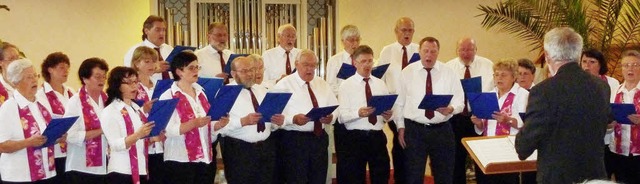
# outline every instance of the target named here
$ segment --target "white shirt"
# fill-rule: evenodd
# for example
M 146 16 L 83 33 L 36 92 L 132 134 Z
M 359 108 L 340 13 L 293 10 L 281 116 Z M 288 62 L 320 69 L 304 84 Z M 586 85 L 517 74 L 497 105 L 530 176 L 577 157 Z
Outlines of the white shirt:
M 396 90 L 401 82 L 400 79 L 402 71 L 402 62 L 403 52 L 402 48 L 403 46 L 397 41 L 393 43 L 384 47 L 383 48 L 380 54 L 380 58 L 378 64 L 378 66 L 390 63 L 390 65 L 385 74 L 381 79 L 387 84 L 390 94 L 397 94 Z M 407 61 L 409 61 L 414 54 L 418 53 L 419 49 L 419 44 L 411 43 L 406 46 L 407 56 Z
M 272 130 L 272 124 L 265 121 L 265 130 L 262 132 L 257 132 L 257 125 L 252 125 L 242 126 L 240 120 L 242 118 L 251 113 L 255 113 L 252 101 L 250 92 L 246 89 L 242 89 L 232 108 L 229 113 L 229 123 L 224 127 L 222 131 L 222 135 L 242 140 L 246 142 L 253 143 L 266 140 L 269 136 Z M 251 89 L 255 96 L 258 103 L 260 104 L 264 98 L 267 92 L 266 89 L 257 85 L 253 85 Z M 230 85 L 237 85 L 237 82 L 231 82 Z
M 174 111 L 165 130 L 167 139 L 166 139 L 164 147 L 164 160 L 167 161 L 169 160 L 179 162 L 190 162 L 188 157 L 186 144 L 185 143 L 185 135 L 180 133 L 181 120 L 176 109 Z M 160 97 L 159 100 L 173 99 L 173 95 L 177 92 L 181 92 L 186 98 L 191 106 L 192 110 L 195 114 L 195 118 L 199 118 L 207 116 L 207 113 L 202 106 L 198 97 L 200 94 L 204 95 L 203 88 L 196 83 L 191 84 L 196 93 L 196 99 L 188 95 L 177 86 L 177 82 L 174 82 L 169 90 L 165 91 Z M 209 140 L 207 136 L 211 137 L 211 141 L 213 142 L 217 136 L 213 130 L 214 124 L 210 126 L 205 126 L 197 128 L 200 136 L 200 140 L 204 154 L 204 158 L 193 161 L 198 162 L 210 163 L 211 161 L 208 151 L 211 146 L 211 142 L 206 142 Z
M 303 79 L 298 74 L 294 74 L 285 77 L 277 83 L 274 87 L 277 90 L 281 90 L 291 92 L 292 96 L 287 105 L 283 111 L 283 115 L 285 116 L 285 122 L 282 129 L 292 131 L 313 132 L 314 126 L 314 122 L 310 120 L 307 124 L 300 126 L 293 123 L 293 117 L 298 114 L 307 114 L 313 107 L 313 105 L 308 90 L 308 88 Z M 318 107 L 322 107 L 338 105 L 338 102 L 328 83 L 327 83 L 316 75 L 309 83 L 318 103 Z M 338 110 L 333 112 L 333 118 L 330 122 L 334 122 L 338 116 Z
M 51 105 L 46 95 L 46 93 L 53 91 L 56 96 L 63 106 L 66 105 L 70 97 L 69 96 L 69 92 L 73 94 L 73 92 L 68 86 L 64 85 L 63 86 L 65 92 L 62 94 L 56 91 L 54 91 L 50 84 L 48 82 L 44 82 L 42 87 L 37 91 L 36 96 L 37 101 L 41 103 L 50 113 L 51 111 L 52 118 L 58 118 L 63 116 L 63 114 L 54 114 L 52 111 Z M 58 158 L 62 158 L 66 157 L 66 151 L 64 154 L 62 151 L 59 144 L 55 144 L 55 157 Z
M 144 41 L 135 45 L 131 47 L 125 55 L 124 58 L 124 66 L 131 67 L 132 67 L 132 60 L 135 49 L 140 46 L 146 46 L 152 48 L 160 48 L 160 53 L 163 59 L 163 60 L 167 61 L 166 60 L 169 55 L 173 50 L 173 47 L 165 43 L 159 46 L 157 46 L 152 43 L 147 39 L 144 40 Z M 161 73 L 157 73 L 153 75 L 153 78 L 160 80 L 162 77 Z
M 396 119 L 398 129 L 405 127 L 404 118 L 407 118 L 419 123 L 426 124 L 432 124 L 441 123 L 448 120 L 455 114 L 462 112 L 464 105 L 464 93 L 459 79 L 454 71 L 450 68 L 446 66 L 441 62 L 437 60 L 431 72 L 432 82 L 432 94 L 439 95 L 454 95 L 449 105 L 453 107 L 453 112 L 446 116 L 442 115 L 438 111 L 434 111 L 434 116 L 431 120 L 425 117 L 425 110 L 417 108 L 426 94 L 426 86 L 427 72 L 420 61 L 408 65 L 402 72 L 402 82 L 400 88 L 397 90 L 399 95 L 398 99 L 400 106 L 398 110 L 402 112 L 394 112 L 394 114 L 403 114 Z
M 498 90 L 499 89 L 495 88 L 491 91 L 494 92 L 498 98 L 498 104 L 500 109 L 502 109 L 504 103 L 508 96 L 508 94 L 512 93 L 515 95 L 512 104 L 511 109 L 512 107 L 511 113 L 512 112 L 510 117 L 517 119 L 517 128 L 510 127 L 510 135 L 515 135 L 519 132 L 519 128 L 523 126 L 523 121 L 518 113 L 525 113 L 528 100 L 529 91 L 521 87 L 516 83 L 514 84 L 508 93 L 505 94 L 501 97 L 498 96 Z M 486 136 L 495 136 L 496 129 L 497 125 L 497 121 L 494 119 L 488 119 L 486 126 L 487 131 Z M 476 133 L 481 135 L 484 131 L 483 129 L 479 129 L 475 126 L 474 126 Z
M 67 148 L 66 171 L 75 171 L 98 175 L 106 175 L 107 166 L 106 156 L 108 151 L 107 147 L 108 143 L 103 133 L 100 137 L 102 138 L 102 161 L 103 165 L 98 167 L 86 167 L 86 154 L 85 139 L 86 131 L 79 92 L 78 94 L 71 97 L 65 106 L 65 113 L 64 117 L 80 116 L 67 133 Z M 104 106 L 102 97 L 99 97 L 97 102 L 90 98 L 89 102 L 97 116 L 102 112 Z
M 132 122 L 133 132 L 137 131 L 142 126 L 143 122 L 141 121 L 139 113 L 141 110 L 139 106 L 133 102 L 129 105 L 125 104 L 122 100 L 116 99 L 103 110 L 100 115 L 101 126 L 109 144 L 109 158 L 108 171 L 109 173 L 114 172 L 131 175 L 131 171 L 132 167 L 130 161 L 129 151 L 133 146 L 127 148 L 126 145 L 125 140 L 128 135 L 124 118 L 121 112 L 122 109 L 125 108 Z M 145 146 L 144 139 L 140 139 L 135 142 L 139 173 L 141 175 L 146 175 L 147 172 L 146 167 L 146 154 L 144 148 Z
M 473 62 L 470 63 L 469 68 L 471 78 L 481 76 L 482 90 L 483 92 L 487 92 L 492 90 L 494 86 L 493 77 L 493 62 L 486 58 L 476 55 Z M 462 60 L 458 56 L 444 64 L 446 65 L 454 70 L 459 79 L 464 79 L 464 76 L 466 68 Z
M 206 47 L 199 49 L 194 52 L 198 59 L 199 65 L 203 68 L 199 72 L 199 77 L 212 78 L 216 75 L 224 72 L 224 68 L 221 68 L 220 61 L 220 55 L 217 50 L 212 47 L 211 45 L 207 45 Z M 228 61 L 230 56 L 235 53 L 227 49 L 223 49 L 222 53 L 224 60 L 225 66 Z
M 616 153 L 616 146 L 615 142 L 616 137 L 612 134 L 611 135 L 609 147 L 611 152 L 626 156 L 630 155 L 631 133 L 631 125 L 625 124 L 619 124 L 621 127 L 621 143 L 622 153 Z M 616 92 L 612 94 L 613 98 L 612 103 L 615 103 L 615 96 L 619 93 L 623 93 L 623 102 L 621 103 L 628 104 L 634 104 L 634 97 L 637 91 L 640 90 L 640 82 L 634 89 L 628 90 L 624 87 L 625 83 L 623 83 L 616 91 Z M 633 156 L 638 156 L 639 154 L 633 154 Z
M 611 90 L 610 99 L 610 101 L 613 103 L 615 101 L 615 97 L 617 93 L 617 91 L 620 86 L 620 84 L 618 80 L 614 78 L 607 76 L 605 76 L 607 80 L 607 82 Z M 604 138 L 605 145 L 611 144 L 610 143 L 610 142 L 613 136 L 613 129 L 607 129 L 607 131 Z
M 163 153 L 163 143 L 159 141 L 160 142 L 156 142 L 152 145 L 149 145 L 148 149 L 148 153 L 151 154 L 156 154 Z M 152 100 L 153 94 L 154 91 L 158 80 L 153 78 L 150 78 L 150 79 L 153 84 L 154 85 L 150 88 L 149 88 L 144 85 L 142 85 L 143 90 L 145 91 L 150 100 Z M 147 115 L 148 117 L 148 114 L 144 114 Z
M 25 140 L 23 129 L 19 114 L 18 108 L 28 107 L 37 123 L 40 133 L 43 133 L 46 128 L 46 122 L 42 116 L 37 103 L 29 101 L 17 91 L 14 91 L 13 97 L 8 99 L 0 108 L 0 114 L 2 117 L 2 121 L 0 121 L 0 143 L 3 143 L 7 141 L 16 141 Z M 28 158 L 27 153 L 27 148 L 10 153 L 3 153 L 0 157 L 0 173 L 2 176 L 2 181 L 19 182 L 31 182 L 31 178 Z M 47 148 L 40 149 L 43 159 L 41 164 L 45 172 L 45 180 L 56 175 L 56 170 L 51 171 L 49 170 L 48 153 Z M 60 165 L 65 163 L 56 163 Z
M 377 121 L 375 125 L 373 125 L 368 121 L 368 117 L 360 117 L 358 113 L 359 109 L 367 106 L 365 87 L 366 84 L 363 77 L 357 73 L 343 82 L 339 90 L 338 100 L 340 105 L 338 109 L 340 111 L 339 120 L 340 123 L 344 124 L 347 130 L 382 130 L 384 123 L 384 118 L 380 115 L 377 116 Z M 385 95 L 389 94 L 386 85 L 382 80 L 370 75 L 368 83 L 370 87 L 372 96 Z
M 4 80 L 3 76 L 0 72 L 0 82 L 3 87 L 4 87 L 7 92 L 8 96 L 6 98 L 8 99 L 4 99 L 5 103 L 10 97 L 14 96 L 12 94 L 15 89 L 8 83 Z M 0 107 L 2 104 L 2 102 L 0 102 Z
M 334 94 L 338 95 L 340 86 L 344 79 L 338 78 L 337 75 L 343 63 L 347 64 L 352 65 L 352 60 L 350 56 L 350 54 L 345 51 L 343 51 L 331 57 L 328 61 L 326 70 L 327 76 L 326 74 L 326 79 L 329 84 L 331 87 Z
M 264 63 L 264 77 L 263 84 L 268 83 L 269 84 L 264 86 L 273 86 L 276 82 L 276 80 L 280 79 L 282 75 L 286 74 L 286 56 L 285 49 L 280 46 L 278 46 L 271 49 L 265 51 L 262 55 Z M 297 48 L 293 48 L 288 55 L 292 73 L 295 68 L 295 61 L 297 56 L 301 50 Z

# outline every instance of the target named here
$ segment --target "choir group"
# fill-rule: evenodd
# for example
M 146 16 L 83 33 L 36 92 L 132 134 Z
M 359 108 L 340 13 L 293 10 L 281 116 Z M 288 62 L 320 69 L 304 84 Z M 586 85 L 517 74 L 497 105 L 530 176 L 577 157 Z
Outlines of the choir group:
M 356 26 L 347 25 L 340 30 L 343 50 L 329 59 L 326 70 L 326 80 L 316 75 L 319 60 L 313 51 L 296 48 L 297 29 L 289 24 L 278 27 L 278 45 L 262 54 L 237 57 L 227 66 L 233 51 L 226 48 L 228 41 L 227 25 L 215 22 L 208 27 L 208 45 L 195 51 L 181 51 L 169 62 L 165 61 L 174 48 L 165 44 L 166 24 L 159 16 L 148 16 L 143 25 L 142 42 L 134 46 L 125 54 L 123 66 L 110 68 L 102 58 L 85 59 L 76 71 L 83 86 L 75 91 L 66 85 L 72 61 L 62 52 L 52 53 L 43 60 L 40 72 L 36 71 L 31 61 L 21 57 L 17 46 L 4 42 L 0 48 L 0 153 L 0 177 L 4 183 L 213 183 L 217 168 L 216 147 L 220 145 L 226 178 L 229 183 L 323 183 L 327 181 L 329 158 L 329 133 L 334 134 L 337 178 L 338 183 L 410 183 L 423 183 L 428 158 L 435 183 L 467 183 L 467 153 L 460 141 L 463 137 L 517 135 L 525 123 L 524 118 L 536 68 L 529 59 L 492 61 L 477 55 L 475 39 L 462 37 L 456 44 L 457 57 L 444 63 L 438 57 L 441 46 L 437 38 L 426 37 L 413 44 L 414 22 L 408 17 L 399 18 L 393 30 L 397 41 L 384 47 L 380 53 L 377 65 L 390 64 L 382 77 L 373 76 L 374 52 L 370 47 L 360 44 L 360 32 Z M 606 153 L 604 160 L 609 176 L 613 173 L 618 182 L 640 183 L 640 115 L 630 115 L 631 124 L 611 122 L 601 143 L 595 143 Z M 577 61 L 583 70 L 607 82 L 611 90 L 610 103 L 631 103 L 640 111 L 640 52 L 632 50 L 624 53 L 621 60 L 624 84 L 604 74 L 608 71 L 604 55 L 596 50 L 585 50 Z M 198 82 L 199 78 L 221 78 L 226 85 L 238 85 L 243 87 L 228 114 L 214 120 L 207 113 L 217 106 Z M 500 108 L 489 119 L 482 119 L 472 113 L 461 80 L 480 77 L 482 92 L 495 93 Z M 156 123 L 147 119 L 155 102 L 177 98 L 177 103 L 164 130 L 159 135 L 149 136 Z M 535 183 L 537 173 L 485 175 L 475 166 L 477 183 Z M 257 109 L 270 92 L 290 93 L 291 97 L 281 113 L 265 118 Z M 78 117 L 66 133 L 52 145 L 43 147 L 49 140 L 43 133 L 51 119 Z M 424 97 L 430 95 L 453 95 L 447 105 L 433 109 L 419 108 Z M 382 95 L 398 95 L 390 110 L 376 111 L 370 99 Z M 311 109 L 338 105 L 337 110 L 317 119 L 306 116 Z M 154 94 L 157 80 L 172 79 L 170 87 L 160 94 Z M 387 124 L 393 132 L 391 157 L 387 149 L 387 137 L 382 130 Z M 338 77 L 343 65 L 355 66 L 356 72 L 352 76 Z M 414 54 L 420 55 L 418 61 L 411 60 Z M 333 126 L 333 132 L 324 131 L 328 126 Z M 232 68 L 228 74 L 225 67 Z

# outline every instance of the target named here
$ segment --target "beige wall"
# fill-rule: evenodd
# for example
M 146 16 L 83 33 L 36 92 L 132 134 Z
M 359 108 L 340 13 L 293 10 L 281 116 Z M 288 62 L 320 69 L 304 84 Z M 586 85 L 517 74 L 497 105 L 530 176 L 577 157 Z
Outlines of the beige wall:
M 445 62 L 456 57 L 455 49 L 457 40 L 465 36 L 470 36 L 476 39 L 479 55 L 495 60 L 506 58 L 520 58 L 524 57 L 533 58 L 538 54 L 529 52 L 530 48 L 525 45 L 511 35 L 493 30 L 488 31 L 481 27 L 482 17 L 474 17 L 481 13 L 477 8 L 479 4 L 494 5 L 500 0 L 338 0 L 338 30 L 345 25 L 352 24 L 357 26 L 360 30 L 362 39 L 361 44 L 368 44 L 376 53 L 376 58 L 383 47 L 395 41 L 395 36 L 393 32 L 393 28 L 397 19 L 404 16 L 412 18 L 415 23 L 415 32 L 413 40 L 416 43 L 426 36 L 432 36 L 440 40 L 441 46 L 439 60 Z
M 68 84 L 77 89 L 80 85 L 77 75 L 77 69 L 82 61 L 91 57 L 99 57 L 107 60 L 111 68 L 118 65 L 122 65 L 123 56 L 130 47 L 140 41 L 142 23 L 149 14 L 150 6 L 148 0 L 2 0 L 0 4 L 8 5 L 11 11 L 0 10 L 0 21 L 2 25 L 0 29 L 0 39 L 17 45 L 38 68 L 44 58 L 50 53 L 58 51 L 66 53 L 72 62 Z

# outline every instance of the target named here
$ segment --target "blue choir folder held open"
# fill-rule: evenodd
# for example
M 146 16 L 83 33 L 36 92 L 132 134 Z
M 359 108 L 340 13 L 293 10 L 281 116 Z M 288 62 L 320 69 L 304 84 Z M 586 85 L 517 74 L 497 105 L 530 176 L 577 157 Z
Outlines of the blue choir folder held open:
M 613 103 L 611 104 L 610 104 L 614 117 L 615 121 L 616 121 L 621 124 L 633 124 L 633 123 L 628 117 L 628 116 L 633 114 L 637 114 L 635 107 L 633 104 L 619 104 Z
M 198 79 L 197 83 L 204 88 L 204 92 L 208 100 L 211 101 L 214 99 L 217 92 L 223 85 L 224 81 L 224 79 L 220 78 L 198 78 Z
M 226 63 L 224 70 L 224 72 L 228 74 L 231 79 L 231 65 L 234 59 L 238 57 L 245 57 L 250 55 L 248 54 L 231 54 L 229 58 Z
M 467 93 L 466 96 L 469 102 L 472 114 L 481 119 L 493 119 L 492 116 L 493 113 L 499 111 L 498 99 L 496 93 Z
M 337 109 L 338 105 L 334 105 L 336 106 L 330 106 L 315 108 L 311 109 L 305 116 L 311 121 L 315 121 L 320 119 L 321 118 L 329 115 L 334 111 Z
M 48 124 L 46 128 L 43 132 L 42 135 L 46 137 L 47 137 L 47 141 L 41 146 L 39 148 L 47 147 L 55 144 L 56 140 L 63 136 L 71 127 L 77 120 L 79 116 L 75 116 L 73 117 L 69 117 L 52 119 Z
M 230 111 L 243 87 L 242 85 L 228 85 L 221 87 L 213 101 L 210 100 L 211 107 L 208 113 L 212 120 L 218 120 L 222 117 L 227 115 Z
M 260 104 L 258 108 L 258 112 L 261 113 L 262 117 L 262 121 L 260 122 L 270 122 L 271 117 L 276 114 L 281 114 L 286 106 L 292 95 L 292 93 L 276 93 L 268 92 Z
M 337 75 L 337 78 L 343 79 L 345 80 L 350 77 L 356 74 L 356 67 L 352 65 L 344 63 L 342 63 L 341 67 Z M 380 78 L 384 75 L 387 70 L 389 66 L 389 64 L 385 64 L 372 68 L 371 75 L 377 77 L 375 78 Z
M 450 103 L 453 96 L 454 95 L 425 95 L 420 103 L 418 107 L 420 109 L 431 110 L 435 110 L 442 107 L 447 107 Z
M 409 61 L 409 63 L 412 63 L 420 60 L 420 56 L 419 53 L 414 53 L 411 57 Z
M 156 136 L 160 134 L 166 127 L 176 107 L 179 100 L 177 97 L 173 99 L 161 100 L 156 101 L 153 105 L 149 113 L 148 122 L 154 122 L 155 124 L 149 136 Z
M 526 113 L 519 113 L 519 115 L 523 121 L 524 121 L 526 117 Z
M 168 62 L 172 62 L 174 57 L 179 53 L 183 51 L 188 50 L 194 51 L 198 48 L 195 47 L 183 46 L 178 45 L 174 47 L 174 48 L 168 56 L 167 55 L 166 61 Z
M 461 79 L 461 83 L 463 88 L 464 93 L 480 93 L 482 92 L 482 88 L 481 77 L 479 76 L 477 77 L 475 77 L 467 79 Z
M 165 80 L 161 80 L 157 81 L 157 82 L 154 89 L 153 94 L 151 99 L 158 99 L 166 90 L 170 89 L 172 84 L 174 83 L 173 79 L 163 79 Z
M 390 95 L 384 95 L 372 96 L 368 102 L 368 106 L 370 107 L 374 107 L 375 108 L 374 115 L 379 115 L 392 108 L 394 104 L 397 99 L 398 95 L 392 94 Z

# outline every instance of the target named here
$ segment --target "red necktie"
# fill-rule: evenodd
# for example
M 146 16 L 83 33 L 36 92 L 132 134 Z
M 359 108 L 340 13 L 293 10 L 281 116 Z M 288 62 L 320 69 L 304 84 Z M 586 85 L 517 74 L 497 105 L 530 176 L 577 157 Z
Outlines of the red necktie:
M 219 55 L 220 64 L 221 68 L 220 66 L 222 72 L 226 71 L 225 70 L 225 61 L 223 55 L 223 51 L 217 51 L 217 52 Z M 228 78 L 226 78 L 223 82 L 224 84 L 228 84 L 229 82 Z
M 425 68 L 427 72 L 426 87 L 426 95 L 431 95 L 432 93 L 432 80 L 430 70 L 431 72 L 432 68 Z M 429 118 L 427 119 L 432 119 L 434 116 L 434 111 L 432 110 L 425 110 L 425 117 Z
M 155 47 L 157 48 L 153 48 L 157 51 L 159 58 L 158 56 L 159 60 L 160 61 L 164 61 L 163 57 L 160 51 L 160 48 L 159 47 Z M 170 76 L 168 71 L 163 71 L 162 74 L 162 79 L 170 79 Z
M 464 101 L 464 108 L 462 114 L 463 115 L 468 116 L 469 114 L 469 112 L 467 106 L 467 99 L 465 94 Z M 469 79 L 471 75 L 470 74 L 469 66 L 467 65 L 465 65 L 465 68 L 464 79 Z
M 366 78 L 362 79 L 365 81 L 365 93 L 367 102 L 367 106 L 369 106 L 369 101 L 371 98 L 372 94 L 370 86 L 368 82 L 370 78 Z M 368 118 L 368 121 L 373 125 L 375 125 L 377 121 L 377 118 L 375 114 L 371 114 Z
M 405 46 L 402 47 L 403 52 L 402 59 L 402 69 L 404 69 L 408 64 L 408 58 L 407 51 Z
M 309 82 L 305 82 L 308 88 L 308 92 L 313 105 L 313 108 L 318 108 L 318 103 L 316 97 L 311 88 Z M 320 120 L 316 120 L 315 122 L 314 120 L 314 129 L 313 131 L 316 136 L 321 136 L 322 134 L 322 124 L 318 121 Z
M 246 88 L 250 93 L 253 106 L 255 112 L 258 112 L 258 102 L 254 94 L 251 89 L 252 88 Z M 257 125 L 257 130 L 258 132 L 262 132 L 266 129 L 265 124 L 264 122 L 260 121 Z
M 290 51 L 285 51 L 286 57 L 286 75 L 292 74 L 290 73 L 292 72 L 291 68 L 289 55 Z

